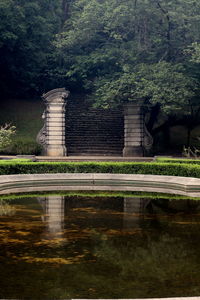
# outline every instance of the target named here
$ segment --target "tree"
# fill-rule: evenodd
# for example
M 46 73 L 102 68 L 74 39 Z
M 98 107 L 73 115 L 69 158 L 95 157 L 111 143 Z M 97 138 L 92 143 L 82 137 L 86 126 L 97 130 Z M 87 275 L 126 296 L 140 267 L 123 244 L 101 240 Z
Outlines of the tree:
M 20 96 L 29 94 L 29 96 L 38 92 L 40 93 L 45 91 L 52 80 L 49 68 L 51 64 L 51 57 L 53 49 L 52 42 L 55 33 L 57 33 L 60 27 L 61 10 L 60 1 L 46 0 L 32 0 L 28 1 L 22 0 L 0 0 L 0 16 L 1 20 L 0 29 L 0 67 L 1 71 L 0 76 L 0 82 L 1 92 L 5 95 L 16 95 Z
M 134 77 L 134 69 L 138 70 L 138 66 L 145 65 L 150 69 L 157 64 L 158 68 L 161 62 L 165 62 L 169 63 L 168 68 L 172 67 L 171 72 L 174 72 L 173 64 L 178 66 L 182 65 L 183 76 L 188 78 L 184 50 L 192 41 L 200 38 L 200 32 L 197 28 L 197 22 L 200 12 L 200 3 L 196 0 L 185 0 L 181 1 L 171 0 L 152 0 L 140 1 L 124 0 L 120 1 L 116 0 L 93 0 L 89 1 L 83 0 L 77 0 L 71 3 L 71 11 L 70 16 L 65 25 L 63 32 L 58 37 L 56 46 L 63 59 L 63 67 L 66 71 L 66 79 L 69 85 L 81 86 L 86 92 L 94 94 L 94 100 L 99 92 L 100 84 L 102 81 L 102 90 L 105 82 L 109 83 L 127 77 L 127 73 Z M 169 77 L 166 73 L 166 80 L 163 80 L 163 85 Z
M 159 104 L 163 111 L 167 114 L 171 113 L 178 114 L 182 111 L 183 107 L 189 106 L 193 97 L 195 96 L 195 93 L 198 88 L 198 83 L 185 74 L 185 70 L 181 64 L 173 64 L 165 62 L 160 62 L 156 64 L 140 64 L 135 66 L 134 70 L 128 68 L 119 76 L 113 80 L 109 81 L 103 79 L 96 82 L 96 93 L 97 105 L 103 106 L 105 107 L 110 105 L 112 106 L 124 102 L 136 101 L 141 100 L 146 104 Z

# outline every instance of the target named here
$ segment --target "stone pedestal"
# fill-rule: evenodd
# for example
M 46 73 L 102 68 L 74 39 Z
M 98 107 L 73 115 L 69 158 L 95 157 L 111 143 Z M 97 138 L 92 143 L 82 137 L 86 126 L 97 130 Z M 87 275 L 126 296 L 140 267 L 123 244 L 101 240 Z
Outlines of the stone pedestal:
M 44 121 L 45 119 L 45 124 L 38 136 L 37 141 L 43 146 L 44 150 L 44 155 L 51 156 L 67 156 L 67 150 L 65 144 L 65 113 L 66 99 L 70 93 L 63 88 L 59 88 L 61 89 L 56 89 L 51 91 L 47 93 L 42 97 L 46 105 L 46 109 L 43 115 Z
M 138 104 L 134 104 L 130 103 L 132 104 L 126 104 L 124 107 L 124 143 L 123 156 L 127 157 L 128 156 L 136 156 L 136 157 L 140 156 L 144 156 L 143 139 L 144 141 L 144 118 L 143 113 L 142 106 Z

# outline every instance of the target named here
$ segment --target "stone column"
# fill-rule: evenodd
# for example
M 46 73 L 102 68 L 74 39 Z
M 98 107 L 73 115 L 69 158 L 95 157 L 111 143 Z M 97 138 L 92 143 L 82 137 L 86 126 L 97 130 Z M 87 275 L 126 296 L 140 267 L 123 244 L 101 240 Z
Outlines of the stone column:
M 143 142 L 144 138 L 144 119 L 142 106 L 136 103 L 135 104 L 129 103 L 131 104 L 126 104 L 124 107 L 124 143 L 123 156 L 144 156 Z
M 42 97 L 45 102 L 46 106 L 45 117 L 45 136 L 46 134 L 45 143 L 45 155 L 50 156 L 67 156 L 67 151 L 65 143 L 65 113 L 66 99 L 70 93 L 63 88 L 59 88 L 61 89 L 56 89 L 49 92 L 43 95 Z

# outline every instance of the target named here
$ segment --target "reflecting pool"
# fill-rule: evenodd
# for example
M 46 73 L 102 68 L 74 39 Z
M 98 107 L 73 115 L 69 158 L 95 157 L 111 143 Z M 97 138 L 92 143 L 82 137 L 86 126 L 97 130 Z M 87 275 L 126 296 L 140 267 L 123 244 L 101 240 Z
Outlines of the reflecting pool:
M 100 195 L 96 194 L 54 195 L 48 195 L 26 196 L 0 199 L 0 299 L 49 299 L 86 298 L 148 298 L 157 297 L 200 296 L 200 200 L 159 197 L 151 197 L 140 195 Z

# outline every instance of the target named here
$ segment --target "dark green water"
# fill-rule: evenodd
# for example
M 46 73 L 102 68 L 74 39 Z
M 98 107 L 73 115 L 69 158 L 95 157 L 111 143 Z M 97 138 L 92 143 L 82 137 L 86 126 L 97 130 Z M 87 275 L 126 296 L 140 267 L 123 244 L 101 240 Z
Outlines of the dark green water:
M 200 202 L 193 200 L 179 200 L 125 197 L 51 196 L 0 201 L 0 299 L 50 299 L 85 298 L 139 298 L 185 296 L 200 296 Z

